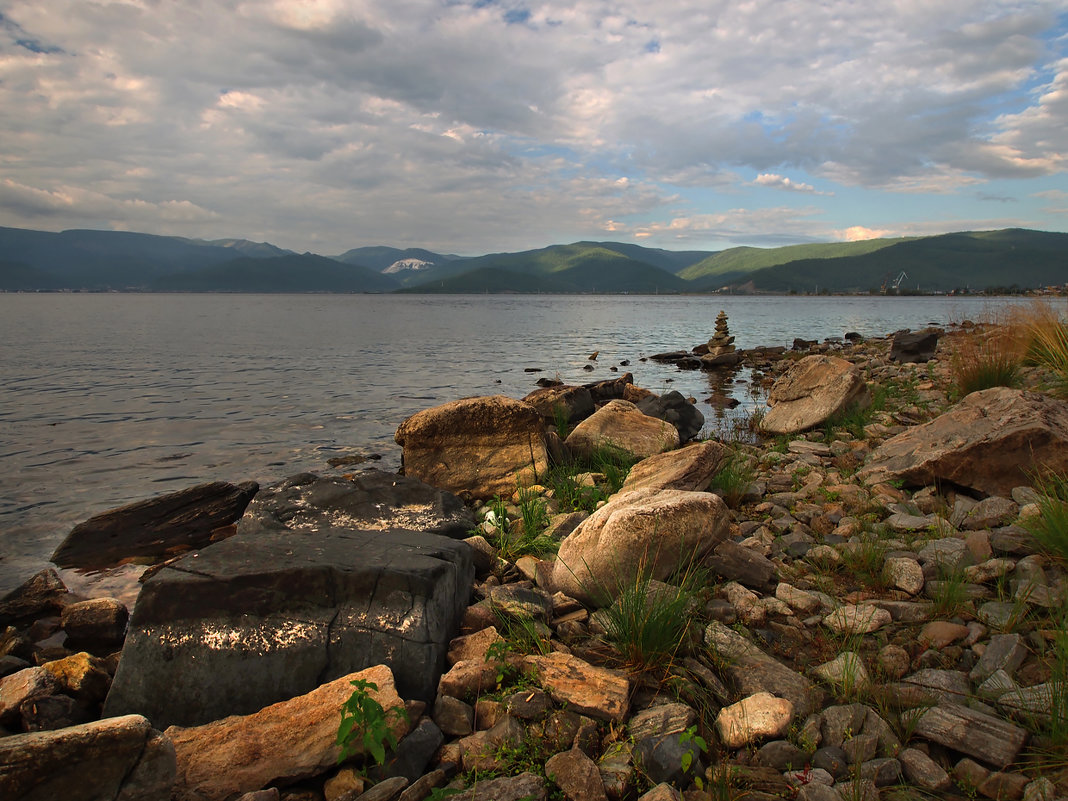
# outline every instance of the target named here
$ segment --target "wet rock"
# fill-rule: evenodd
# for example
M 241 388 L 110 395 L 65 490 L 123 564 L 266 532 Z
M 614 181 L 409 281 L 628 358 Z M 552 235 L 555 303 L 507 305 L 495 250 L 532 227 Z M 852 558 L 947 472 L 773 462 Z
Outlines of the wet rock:
M 456 495 L 433 487 L 418 479 L 371 469 L 349 478 L 321 477 L 311 473 L 298 474 L 260 491 L 238 524 L 238 533 L 255 536 L 272 532 L 295 531 L 311 532 L 323 528 L 382 530 L 393 529 L 420 531 L 456 538 L 465 538 L 476 523 L 473 513 Z
M 54 731 L 42 731 L 0 738 L 0 797 L 14 801 L 53 801 L 57 799 L 121 799 L 125 801 L 157 801 L 161 798 L 169 798 L 175 778 L 175 752 L 169 740 L 154 729 L 144 717 L 133 715 L 96 721 Z
M 24 626 L 42 617 L 61 614 L 66 605 L 77 599 L 72 597 L 56 571 L 52 568 L 46 568 L 36 574 L 0 599 L 0 630 L 13 625 Z
M 848 361 L 833 356 L 807 356 L 795 364 L 776 382 L 768 396 L 768 402 L 771 407 L 760 422 L 762 430 L 774 434 L 791 434 L 819 425 L 835 414 L 856 405 L 864 406 L 870 403 L 870 393 L 857 368 Z
M 89 646 L 94 650 L 101 652 L 112 650 L 121 645 L 124 639 L 129 617 L 129 613 L 125 605 L 113 598 L 98 598 L 70 604 L 62 611 L 61 624 L 67 635 L 69 646 L 77 647 L 83 645 Z
M 649 416 L 668 422 L 676 428 L 680 442 L 684 443 L 693 439 L 700 433 L 705 421 L 703 414 L 678 391 L 670 391 L 660 396 L 654 395 L 637 402 L 636 405 L 641 412 Z
M 558 590 L 587 603 L 601 604 L 611 600 L 620 585 L 632 582 L 642 569 L 652 578 L 662 580 L 683 566 L 689 558 L 698 558 L 713 548 L 727 536 L 729 513 L 722 500 L 713 494 L 670 490 L 643 489 L 614 495 L 606 505 L 594 513 L 560 544 L 552 575 L 552 584 Z
M 107 511 L 75 526 L 53 554 L 50 560 L 60 567 L 99 570 L 115 566 L 133 557 L 144 557 L 157 560 L 209 544 L 215 531 L 230 525 L 240 518 L 260 486 L 253 481 L 236 485 L 224 482 L 211 482 Z
M 857 477 L 870 484 L 899 479 L 907 484 L 927 486 L 940 482 L 949 482 L 993 495 L 1008 495 L 1013 488 L 1030 482 L 1030 473 L 1035 463 L 1042 463 L 1052 471 L 1065 472 L 1068 468 L 1068 403 L 1027 391 L 999 387 L 971 393 L 949 411 L 928 423 L 910 428 L 879 446 L 871 455 Z
M 572 452 L 586 455 L 602 448 L 611 448 L 641 459 L 677 448 L 679 444 L 679 433 L 672 424 L 644 414 L 635 404 L 622 400 L 613 400 L 604 405 L 591 416 L 577 425 L 564 442 Z
M 429 702 L 434 698 L 449 639 L 454 635 L 467 604 L 473 573 L 468 546 L 453 539 L 415 532 L 330 530 L 239 534 L 176 562 L 146 581 L 136 604 L 123 654 L 105 706 L 105 715 L 141 712 L 158 724 L 196 725 L 230 714 L 250 714 L 273 702 L 308 692 L 326 680 L 377 664 L 390 663 L 404 696 Z
M 488 499 L 498 495 L 510 495 L 517 485 L 528 486 L 548 473 L 548 459 L 545 446 L 543 418 L 534 406 L 499 395 L 459 400 L 422 411 L 410 417 L 399 426 L 394 438 L 403 448 L 404 473 L 441 489 L 479 499 Z
M 352 693 L 352 680 L 364 680 L 374 683 L 378 689 L 367 691 L 387 712 L 389 728 L 398 739 L 407 731 L 408 724 L 399 713 L 388 713 L 392 709 L 403 710 L 403 703 L 396 692 L 391 671 L 382 665 L 329 682 L 306 694 L 267 707 L 250 715 L 229 717 L 201 726 L 187 728 L 172 726 L 165 733 L 174 745 L 177 767 L 174 797 L 177 801 L 220 801 L 238 794 L 257 790 L 278 779 L 295 780 L 320 774 L 336 764 L 339 751 L 336 741 L 339 709 Z M 354 742 L 357 754 L 363 752 L 362 741 Z

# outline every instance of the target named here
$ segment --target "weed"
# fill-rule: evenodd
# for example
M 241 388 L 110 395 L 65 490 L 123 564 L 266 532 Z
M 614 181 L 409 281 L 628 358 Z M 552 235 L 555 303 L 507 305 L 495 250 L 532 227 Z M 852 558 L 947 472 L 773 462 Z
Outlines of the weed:
M 651 672 L 664 675 L 674 660 L 676 654 L 688 636 L 692 621 L 690 616 L 691 594 L 682 588 L 671 585 L 652 584 L 647 573 L 638 577 L 632 582 L 620 587 L 615 601 L 603 611 L 607 640 L 613 644 L 628 669 L 637 673 Z
M 360 752 L 360 744 L 363 751 L 370 754 L 378 765 L 385 764 L 385 747 L 395 748 L 398 742 L 391 728 L 391 719 L 407 721 L 407 712 L 401 707 L 392 707 L 388 712 L 370 695 L 370 691 L 378 691 L 377 684 L 366 680 L 358 679 L 350 682 L 354 689 L 348 700 L 341 705 L 341 719 L 335 741 L 340 748 L 338 759 L 339 764 Z
M 1049 370 L 1052 375 L 1051 390 L 1055 395 L 1068 398 L 1068 326 L 1053 306 L 1048 303 L 1036 303 L 1018 313 L 1015 323 L 1024 333 L 1026 339 L 1025 350 L 1027 361 Z
M 847 548 L 842 548 L 840 566 L 851 573 L 859 582 L 874 590 L 884 590 L 890 585 L 885 566 L 887 549 L 884 543 L 873 535 L 854 537 Z
M 548 515 L 543 499 L 528 490 L 520 490 L 519 494 L 520 500 L 519 504 L 520 518 L 517 522 L 509 520 L 506 502 L 498 496 L 489 502 L 490 510 L 485 519 L 495 527 L 496 531 L 488 535 L 491 543 L 497 550 L 501 558 L 510 561 L 514 561 L 521 556 L 530 554 L 537 556 L 554 552 L 558 543 L 550 537 L 544 535 L 544 530 L 548 523 Z
M 866 436 L 864 427 L 871 422 L 873 411 L 872 405 L 854 404 L 828 418 L 824 425 L 825 440 L 832 441 L 835 437 L 835 429 L 842 429 L 848 432 L 858 439 L 862 439 Z
M 750 458 L 742 452 L 734 450 L 724 465 L 712 479 L 710 489 L 720 496 L 729 507 L 737 508 L 756 476 L 756 471 Z
M 566 405 L 561 403 L 554 406 L 552 410 L 553 424 L 556 432 L 561 439 L 566 439 L 570 430 L 570 413 Z
M 530 617 L 519 616 L 506 613 L 498 608 L 494 608 L 495 615 L 499 631 L 506 646 L 506 652 L 547 655 L 550 651 L 549 638 L 551 634 L 544 625 Z M 493 645 L 500 646 L 502 641 L 496 641 Z
M 936 617 L 952 617 L 972 612 L 972 606 L 970 602 L 967 583 L 962 570 L 958 568 L 952 568 L 947 565 L 941 565 L 938 572 L 939 578 L 936 582 L 929 583 L 934 586 L 930 596 L 933 603 L 932 610 L 932 615 Z
M 1045 551 L 1058 560 L 1068 563 L 1068 475 L 1052 473 L 1035 479 L 1035 487 L 1039 494 L 1038 506 L 1040 515 L 1026 520 L 1025 525 Z
M 545 484 L 550 487 L 564 512 L 580 510 L 591 512 L 602 502 L 621 488 L 630 469 L 636 461 L 633 457 L 617 448 L 603 447 L 584 457 L 577 457 L 568 463 L 554 466 L 546 478 Z M 603 482 L 592 485 L 575 481 L 575 476 L 584 473 L 593 473 L 603 475 Z
M 950 359 L 950 367 L 955 387 L 961 397 L 976 391 L 997 386 L 1015 387 L 1021 384 L 1022 356 L 1009 328 L 995 325 L 992 330 L 967 334 L 956 337 Z

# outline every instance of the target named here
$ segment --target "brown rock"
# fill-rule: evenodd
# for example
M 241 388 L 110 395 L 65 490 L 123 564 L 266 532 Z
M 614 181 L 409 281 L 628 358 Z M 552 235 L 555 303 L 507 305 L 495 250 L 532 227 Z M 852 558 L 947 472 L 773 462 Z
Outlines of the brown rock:
M 54 676 L 43 667 L 28 667 L 0 679 L 0 724 L 10 724 L 18 721 L 20 706 L 25 702 L 49 696 L 58 691 L 57 683 Z
M 498 395 L 463 399 L 422 411 L 408 418 L 397 429 L 394 440 L 403 447 L 404 474 L 416 477 L 433 486 L 473 498 L 486 499 L 499 495 L 509 496 L 518 485 L 529 485 L 548 473 L 548 458 L 545 446 L 543 419 L 537 410 L 529 404 Z
M 648 457 L 633 467 L 622 487 L 622 491 L 649 488 L 691 491 L 705 491 L 731 454 L 730 449 L 716 441 L 695 444 L 676 450 Z
M 956 704 L 941 704 L 924 712 L 919 718 L 915 728 L 916 735 L 956 750 L 999 768 L 1012 764 L 1029 735 L 1025 730 L 1006 721 Z
M 64 609 L 61 618 L 62 627 L 66 631 L 69 643 L 82 643 L 103 648 L 121 646 L 124 638 L 129 617 L 129 613 L 125 605 L 113 598 L 97 598 L 71 604 Z
M 774 385 L 768 397 L 770 408 L 761 421 L 761 428 L 769 433 L 778 434 L 796 433 L 821 424 L 834 415 L 855 405 L 868 406 L 871 400 L 870 393 L 858 370 L 852 363 L 840 358 L 822 355 L 814 355 L 803 358 L 789 369 Z
M 870 484 L 897 479 L 911 485 L 930 485 L 940 482 L 949 482 L 993 495 L 1008 496 L 1014 487 L 1031 484 L 1034 466 L 1061 473 L 1068 471 L 1068 403 L 1041 394 L 1001 387 L 971 393 L 954 407 L 931 422 L 910 428 L 884 443 L 873 452 L 858 476 Z
M 679 435 L 677 429 L 669 423 L 644 414 L 631 401 L 613 400 L 604 405 L 591 416 L 577 425 L 565 441 L 568 448 L 575 453 L 588 454 L 602 448 L 616 449 L 639 459 L 643 459 L 679 447 Z
M 336 764 L 339 749 L 335 741 L 340 720 L 339 709 L 352 693 L 351 681 L 360 679 L 372 682 L 379 688 L 369 693 L 388 713 L 394 735 L 400 738 L 407 730 L 407 724 L 398 714 L 390 714 L 390 710 L 403 708 L 403 703 L 396 692 L 392 673 L 388 667 L 377 666 L 332 681 L 305 695 L 275 704 L 247 716 L 233 716 L 197 727 L 185 728 L 172 726 L 165 732 L 175 745 L 178 770 L 174 794 L 176 801 L 217 801 L 259 789 L 274 781 L 294 780 L 319 774 Z
M 617 672 L 591 665 L 572 655 L 559 653 L 553 653 L 545 656 L 535 655 L 526 657 L 523 662 L 536 670 L 540 683 L 558 703 L 566 703 L 570 709 L 600 720 L 619 721 L 625 719 L 629 706 L 629 683 L 626 677 Z
M 604 603 L 614 597 L 620 587 L 633 583 L 640 574 L 661 581 L 685 565 L 689 559 L 698 558 L 713 548 L 727 536 L 729 524 L 729 512 L 721 499 L 713 494 L 672 490 L 644 489 L 616 494 L 561 542 L 552 574 L 553 587 L 574 598 L 590 603 Z
M 0 738 L 0 797 L 8 801 L 54 801 L 58 799 L 120 799 L 124 801 L 157 801 L 162 798 L 169 798 L 175 774 L 175 756 L 173 747 L 165 736 L 152 729 L 148 720 L 138 714 L 101 720 L 53 731 L 29 733 Z
M 564 794 L 569 801 L 608 801 L 596 762 L 595 763 L 578 748 L 556 754 L 545 763 L 545 774 Z

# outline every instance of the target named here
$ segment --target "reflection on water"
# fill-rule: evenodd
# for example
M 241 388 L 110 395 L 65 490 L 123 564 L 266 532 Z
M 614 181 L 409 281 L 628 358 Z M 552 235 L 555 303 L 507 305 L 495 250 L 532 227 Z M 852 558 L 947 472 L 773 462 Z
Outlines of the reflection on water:
M 855 331 L 867 336 L 981 315 L 986 300 L 937 298 L 832 298 L 513 296 L 0 295 L 0 557 L 0 593 L 38 569 L 73 524 L 114 506 L 209 480 L 269 482 L 302 470 L 329 471 L 328 459 L 366 451 L 381 453 L 383 469 L 396 469 L 400 453 L 391 436 L 404 417 L 429 406 L 470 395 L 499 393 L 522 398 L 542 375 L 578 384 L 611 378 L 629 369 L 638 384 L 660 394 L 673 388 L 697 399 L 712 432 L 763 403 L 759 381 L 745 369 L 711 374 L 640 361 L 643 356 L 707 342 L 718 310 L 725 308 L 738 348 L 790 344 L 794 338 L 821 339 Z M 592 373 L 583 369 L 594 350 L 601 351 Z

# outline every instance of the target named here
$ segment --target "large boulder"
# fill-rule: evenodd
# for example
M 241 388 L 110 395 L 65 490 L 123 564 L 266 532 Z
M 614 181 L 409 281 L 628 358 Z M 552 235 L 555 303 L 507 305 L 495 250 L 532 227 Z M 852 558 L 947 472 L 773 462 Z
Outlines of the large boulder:
M 625 491 L 647 488 L 699 491 L 707 490 L 715 476 L 731 456 L 731 449 L 715 441 L 707 441 L 646 458 L 632 467 L 621 489 Z
M 511 495 L 518 485 L 529 485 L 548 473 L 548 465 L 543 418 L 536 408 L 526 403 L 498 395 L 463 399 L 422 411 L 406 419 L 397 429 L 394 440 L 403 447 L 404 472 L 430 484 L 471 498 L 488 499 L 498 495 Z
M 894 334 L 889 355 L 890 360 L 902 363 L 917 363 L 931 361 L 935 356 L 941 331 L 937 328 L 914 332 L 907 330 L 900 331 Z
M 674 390 L 659 396 L 653 395 L 636 402 L 637 408 L 645 414 L 670 423 L 678 430 L 680 442 L 686 442 L 695 438 L 700 432 L 705 422 L 703 414 L 679 392 Z
M 870 456 L 858 476 L 869 484 L 898 479 L 910 485 L 928 485 L 942 481 L 993 495 L 1008 496 L 1014 487 L 1032 484 L 1037 470 L 1064 472 L 1068 469 L 1068 403 L 1037 393 L 1002 387 L 995 387 L 970 394 L 948 411 L 926 424 L 910 428 L 882 444 Z
M 368 529 L 394 529 L 415 530 L 463 539 L 477 524 L 472 511 L 456 495 L 433 487 L 416 478 L 370 469 L 349 478 L 319 476 L 309 473 L 295 475 L 278 484 L 261 490 L 238 523 L 238 534 L 255 534 L 268 531 L 307 530 L 334 527 Z
M 641 459 L 679 447 L 679 433 L 672 424 L 644 414 L 633 402 L 612 399 L 591 416 L 577 425 L 564 442 L 573 453 L 589 455 L 600 449 L 614 449 L 637 459 Z
M 858 369 L 847 360 L 825 355 L 812 355 L 802 359 L 792 366 L 774 385 L 768 396 L 769 409 L 761 421 L 761 428 L 771 434 L 792 434 L 820 425 L 833 416 L 854 406 L 866 407 L 871 401 L 870 392 Z
M 568 595 L 593 605 L 609 602 L 621 587 L 634 583 L 640 575 L 661 581 L 712 549 L 727 536 L 729 525 L 729 512 L 721 499 L 712 493 L 647 488 L 616 494 L 561 542 L 552 573 L 552 586 Z
M 418 532 L 328 528 L 309 530 L 239 534 L 167 566 L 146 582 L 137 601 L 116 675 L 105 705 L 106 716 L 134 712 L 147 716 L 156 726 L 197 725 L 234 714 L 250 714 L 270 704 L 306 693 L 326 681 L 381 663 L 391 666 L 403 697 L 433 701 L 450 638 L 455 635 L 468 601 L 473 574 L 471 548 L 461 541 Z
M 274 704 L 247 716 L 232 716 L 201 726 L 187 728 L 172 726 L 165 732 L 174 744 L 177 762 L 177 777 L 173 797 L 177 801 L 221 801 L 261 789 L 272 783 L 288 783 L 320 774 L 336 765 L 339 752 L 336 742 L 341 706 L 353 693 L 352 680 L 372 682 L 378 688 L 367 693 L 385 709 L 388 727 L 398 740 L 408 729 L 403 712 L 404 706 L 395 689 L 393 676 L 386 666 L 376 666 L 337 679 L 296 698 Z M 357 736 L 354 742 L 357 753 L 363 750 L 361 738 Z
M 153 801 L 170 798 L 176 772 L 175 750 L 169 739 L 151 727 L 149 721 L 139 715 L 105 719 L 58 730 L 27 733 L 0 738 L 0 797 L 7 801 L 54 801 L 58 799 L 85 801 Z
M 107 511 L 77 525 L 54 552 L 51 561 L 63 568 L 103 570 L 133 557 L 159 559 L 207 545 L 216 531 L 230 525 L 239 519 L 258 489 L 258 484 L 251 482 L 235 485 L 224 482 L 210 482 Z

